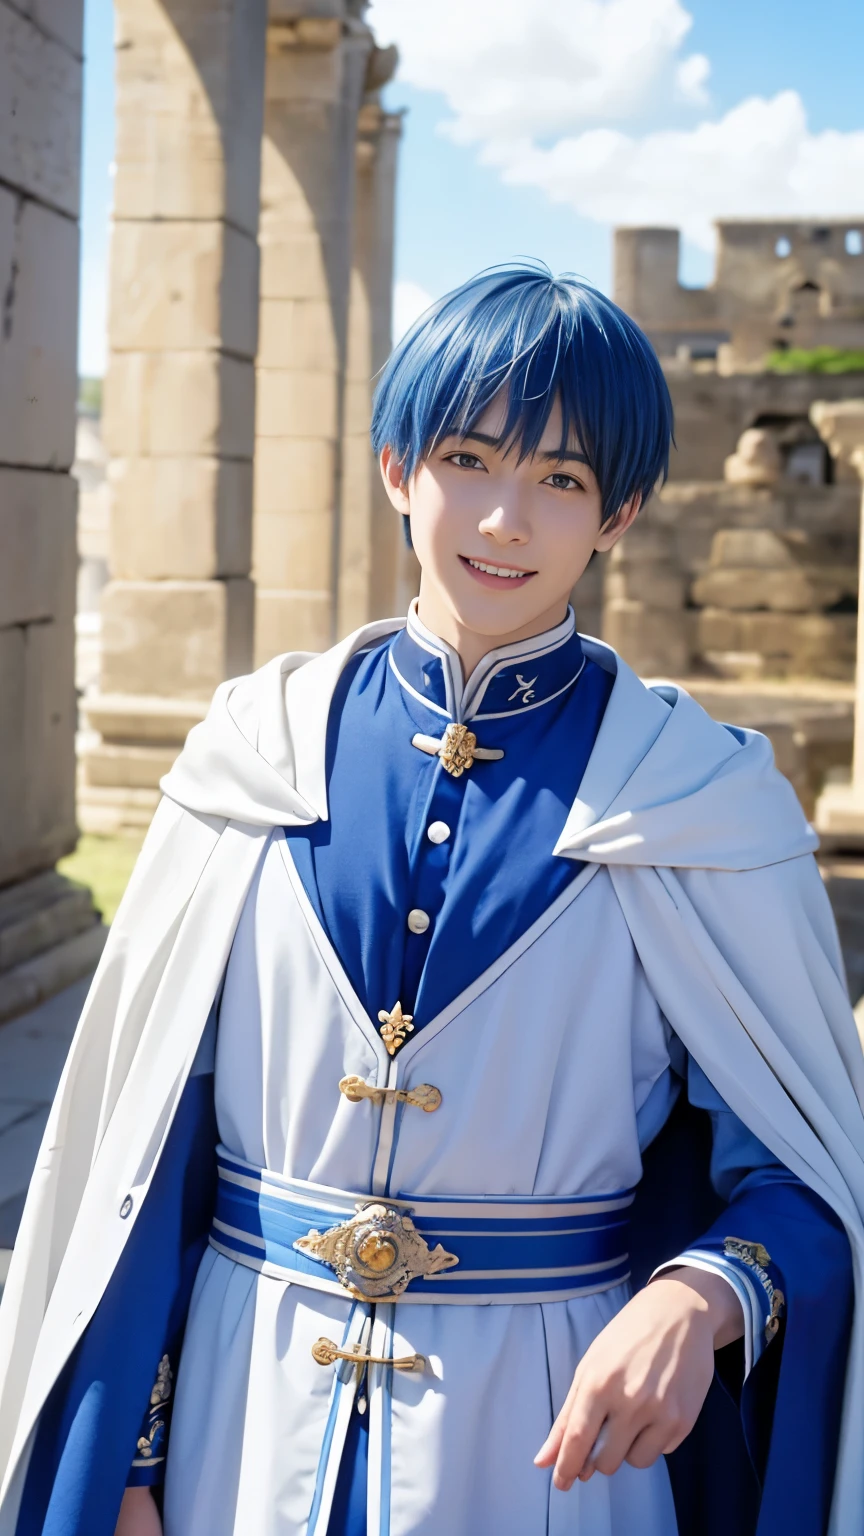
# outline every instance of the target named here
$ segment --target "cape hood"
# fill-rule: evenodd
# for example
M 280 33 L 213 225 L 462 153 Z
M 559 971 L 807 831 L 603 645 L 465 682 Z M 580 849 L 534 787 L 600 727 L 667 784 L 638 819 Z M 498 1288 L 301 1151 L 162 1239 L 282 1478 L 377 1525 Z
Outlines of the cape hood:
M 769 741 L 759 733 L 718 724 L 676 684 L 645 685 L 609 646 L 581 636 L 585 654 L 616 677 L 600 733 L 554 853 L 592 863 L 737 870 L 757 868 L 815 851 L 818 842 L 789 783 L 776 770 Z M 321 656 L 293 653 L 277 658 L 252 675 L 224 683 L 217 691 L 206 720 L 191 731 L 184 751 L 161 784 L 165 795 L 190 811 L 260 827 L 303 825 L 327 817 L 325 750 L 328 712 L 339 676 L 352 654 L 398 629 L 404 621 L 390 620 L 364 627 Z

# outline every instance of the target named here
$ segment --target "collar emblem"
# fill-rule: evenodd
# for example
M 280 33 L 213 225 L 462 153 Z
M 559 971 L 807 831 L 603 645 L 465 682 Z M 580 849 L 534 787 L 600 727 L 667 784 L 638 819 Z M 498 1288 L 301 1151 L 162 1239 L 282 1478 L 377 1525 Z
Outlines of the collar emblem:
M 517 673 L 516 678 L 517 687 L 513 693 L 508 698 L 507 703 L 512 702 L 518 698 L 520 703 L 524 705 L 530 703 L 534 698 L 534 688 L 537 681 L 537 676 L 528 682 L 523 679 L 522 675 Z

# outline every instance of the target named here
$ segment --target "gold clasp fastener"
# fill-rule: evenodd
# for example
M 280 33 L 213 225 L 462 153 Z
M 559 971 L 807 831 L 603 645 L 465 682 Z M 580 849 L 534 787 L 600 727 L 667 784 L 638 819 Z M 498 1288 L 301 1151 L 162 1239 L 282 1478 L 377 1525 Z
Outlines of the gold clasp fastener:
M 370 1086 L 358 1075 L 349 1075 L 340 1080 L 339 1087 L 341 1093 L 353 1104 L 367 1098 L 376 1104 L 403 1102 L 419 1108 L 426 1112 L 434 1112 L 440 1105 L 443 1099 L 440 1090 L 432 1084 L 420 1084 L 410 1090 L 399 1090 Z
M 380 1357 L 354 1350 L 341 1350 L 330 1340 L 321 1336 L 312 1347 L 312 1355 L 317 1364 L 324 1366 L 331 1365 L 338 1360 L 346 1361 L 361 1367 L 372 1365 L 381 1365 L 390 1366 L 396 1370 L 406 1371 L 425 1370 L 426 1362 L 424 1355 L 414 1354 L 403 1357 Z

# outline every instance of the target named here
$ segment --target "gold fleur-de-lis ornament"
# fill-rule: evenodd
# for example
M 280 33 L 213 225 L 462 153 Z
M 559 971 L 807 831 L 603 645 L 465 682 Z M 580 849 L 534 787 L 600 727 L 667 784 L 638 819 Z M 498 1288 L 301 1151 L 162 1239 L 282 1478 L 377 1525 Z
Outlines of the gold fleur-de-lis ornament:
M 378 1019 L 382 1026 L 380 1033 L 386 1049 L 392 1057 L 403 1044 L 408 1034 L 414 1031 L 413 1016 L 403 1014 L 401 1002 L 397 1001 L 391 1011 L 381 1010 L 378 1014 Z

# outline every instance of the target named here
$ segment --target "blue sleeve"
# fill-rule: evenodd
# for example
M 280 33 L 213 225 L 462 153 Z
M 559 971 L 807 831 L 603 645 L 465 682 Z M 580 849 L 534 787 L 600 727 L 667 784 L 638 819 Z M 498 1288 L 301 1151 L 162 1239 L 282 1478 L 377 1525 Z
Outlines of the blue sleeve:
M 771 1208 L 773 1190 L 778 1183 L 804 1192 L 805 1186 L 788 1170 L 730 1109 L 698 1065 L 675 1040 L 671 1052 L 674 1069 L 686 1080 L 689 1102 L 709 1115 L 712 1132 L 710 1175 L 715 1192 L 728 1204 L 723 1219 L 679 1254 L 665 1263 L 657 1273 L 676 1267 L 692 1267 L 720 1274 L 736 1293 L 745 1319 L 743 1375 L 745 1380 L 772 1339 L 777 1335 L 785 1304 L 785 1282 L 780 1268 L 757 1231 L 761 1212 Z

